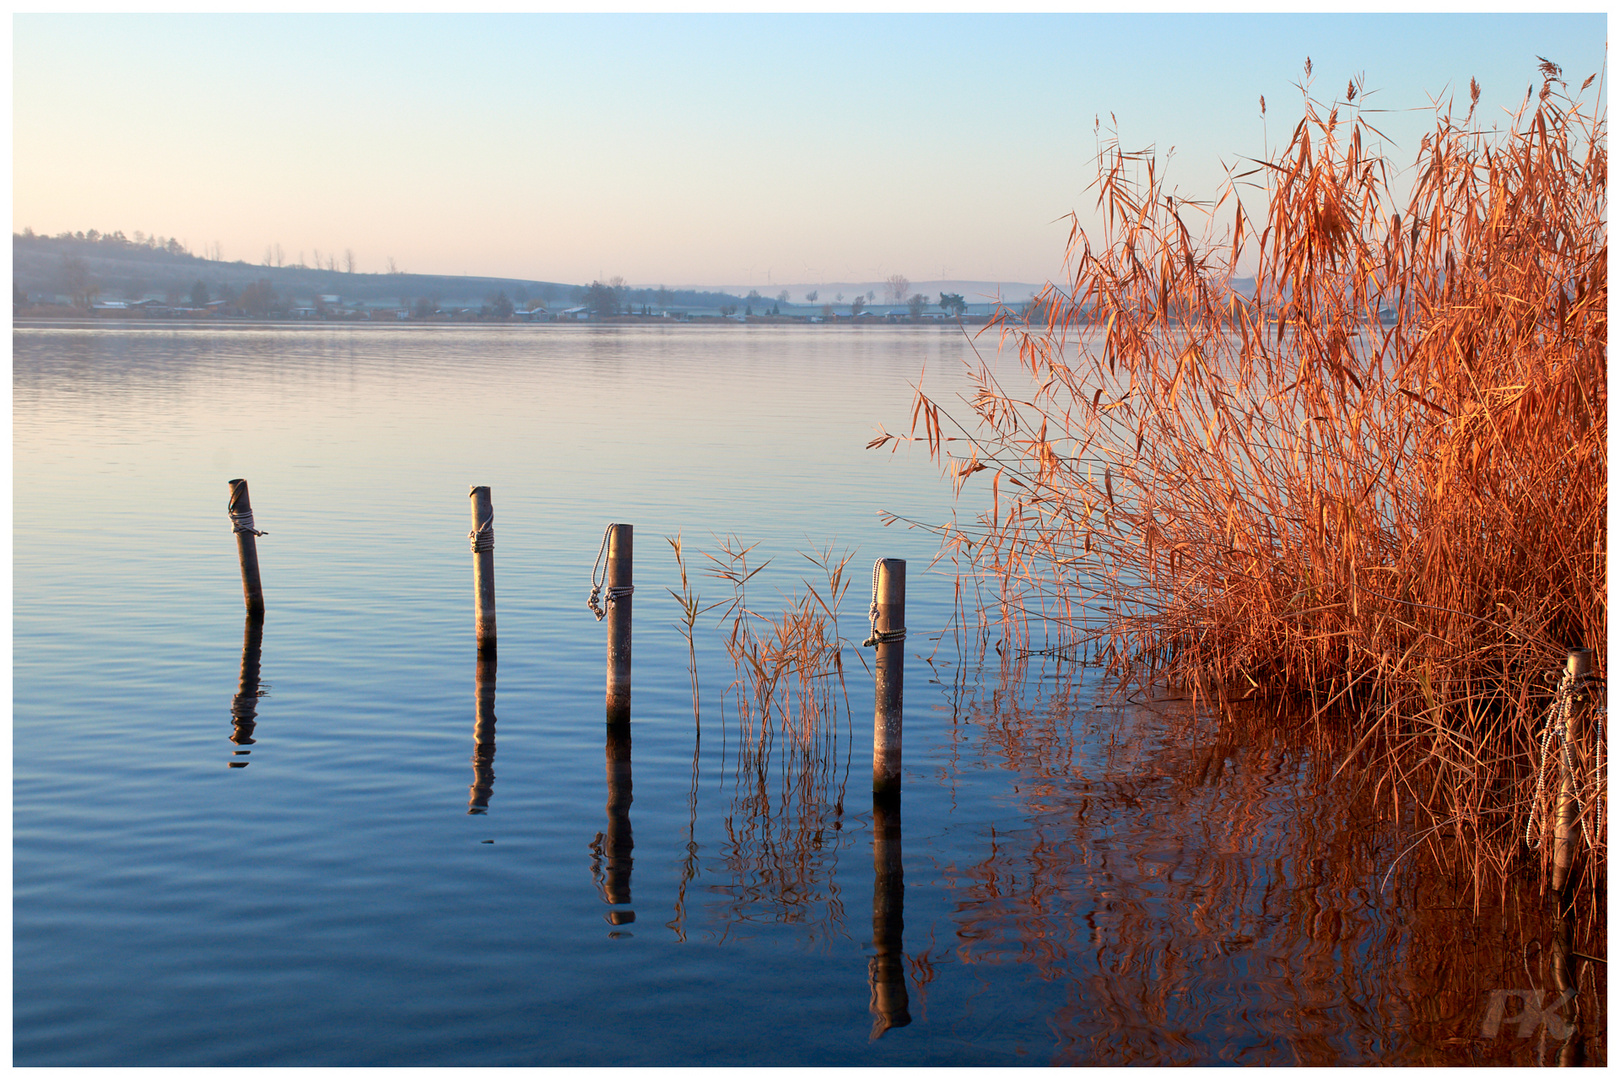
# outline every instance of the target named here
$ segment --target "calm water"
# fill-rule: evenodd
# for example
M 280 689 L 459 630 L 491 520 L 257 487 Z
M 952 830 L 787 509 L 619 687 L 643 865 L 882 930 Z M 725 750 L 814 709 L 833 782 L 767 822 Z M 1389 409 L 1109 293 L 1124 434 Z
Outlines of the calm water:
M 1177 701 L 1114 702 L 1085 668 L 964 664 L 948 634 L 953 579 L 929 572 L 928 534 L 880 525 L 879 510 L 935 522 L 950 514 L 949 491 L 922 455 L 863 450 L 878 424 L 903 430 L 917 373 L 946 386 L 971 352 L 961 337 L 935 328 L 23 328 L 14 342 L 14 1052 L 16 1065 L 1555 1064 L 1561 1053 L 1606 1061 L 1604 965 L 1577 960 L 1581 1030 L 1566 1047 L 1543 1026 L 1480 1034 L 1493 989 L 1551 987 L 1554 952 L 1605 953 L 1544 916 L 1534 895 L 1475 898 L 1415 869 L 1410 837 L 1329 754 Z M 854 550 L 842 634 L 860 641 L 872 558 L 909 560 L 905 793 L 899 814 L 875 811 L 869 793 L 872 683 L 850 647 L 849 708 L 808 755 L 747 744 L 727 688 L 735 677 L 711 615 L 698 625 L 702 736 L 697 738 L 669 544 L 680 531 L 705 604 L 728 593 L 699 567 L 731 535 L 775 561 L 749 585 L 755 606 L 777 612 L 811 567 L 799 551 Z M 603 630 L 584 606 L 603 526 L 636 525 L 634 745 L 608 745 L 603 726 Z M 472 634 L 467 485 L 494 489 L 499 668 L 479 689 Z M 268 611 L 261 638 L 246 634 L 225 481 L 250 480 Z

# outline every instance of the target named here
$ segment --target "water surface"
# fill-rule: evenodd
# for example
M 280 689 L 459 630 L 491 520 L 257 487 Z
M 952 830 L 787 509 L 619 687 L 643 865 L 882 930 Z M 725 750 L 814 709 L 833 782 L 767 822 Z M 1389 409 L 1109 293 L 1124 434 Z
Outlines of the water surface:
M 880 525 L 882 509 L 933 522 L 951 514 L 950 493 L 921 453 L 864 450 L 879 424 L 904 428 L 917 375 L 948 386 L 973 347 L 942 328 L 160 327 L 22 327 L 14 330 L 14 1062 L 21 1065 L 1549 1064 L 1572 1052 L 1603 1061 L 1603 965 L 1578 961 L 1582 1029 L 1567 1046 L 1541 1028 L 1480 1035 L 1492 989 L 1549 986 L 1560 932 L 1531 895 L 1476 899 L 1404 856 L 1414 837 L 1306 731 L 1281 736 L 1176 699 L 1116 701 L 1086 668 L 962 658 L 949 628 L 954 590 L 926 533 Z M 854 551 L 841 634 L 859 643 L 872 558 L 909 560 L 905 788 L 900 807 L 874 807 L 869 794 L 871 681 L 850 645 L 847 708 L 809 746 L 755 743 L 727 690 L 735 676 L 711 614 L 696 635 L 703 733 L 697 736 L 669 537 L 680 533 L 705 604 L 728 594 L 699 570 L 729 535 L 775 561 L 750 584 L 750 603 L 768 614 L 815 569 L 800 552 Z M 603 631 L 584 605 L 603 527 L 614 520 L 637 528 L 633 737 L 609 740 L 603 724 Z M 493 487 L 500 651 L 493 671 L 474 656 L 468 485 Z M 251 482 L 268 614 L 259 632 L 245 625 L 224 481 Z

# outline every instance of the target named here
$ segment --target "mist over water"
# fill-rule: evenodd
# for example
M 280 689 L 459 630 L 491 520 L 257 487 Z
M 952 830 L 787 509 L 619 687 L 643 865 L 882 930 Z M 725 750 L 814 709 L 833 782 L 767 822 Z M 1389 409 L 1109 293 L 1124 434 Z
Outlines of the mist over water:
M 959 332 L 937 328 L 96 328 L 14 330 L 14 1063 L 20 1065 L 522 1065 L 1551 1064 L 1570 1054 L 1605 1062 L 1606 976 L 1527 893 L 1477 898 L 1422 869 L 1409 832 L 1311 731 L 1285 735 L 1240 711 L 1212 711 L 1165 690 L 1155 700 L 1110 698 L 1090 668 L 959 656 L 952 622 L 953 581 L 926 533 L 880 525 L 879 510 L 936 522 L 953 512 L 949 489 L 923 453 L 864 450 L 879 423 L 903 431 L 919 372 L 938 391 L 974 353 Z M 697 736 L 669 537 L 679 532 L 703 603 L 729 595 L 701 558 L 731 534 L 774 561 L 748 586 L 752 606 L 770 614 L 815 571 L 800 551 L 856 549 L 841 619 L 849 706 L 812 743 L 761 740 L 737 710 L 733 669 L 711 614 L 697 623 L 702 735 Z M 898 806 L 872 804 L 867 572 L 876 557 L 908 560 L 904 789 Z M 605 524 L 635 524 L 633 721 L 627 738 L 604 730 L 604 632 L 584 603 Z M 1581 1027 L 1569 1042 L 1510 1023 L 1482 1036 L 1494 990 L 1553 986 L 1558 955 L 1578 973 Z M 474 652 L 468 485 L 492 487 L 499 656 L 481 665 Z M 224 482 L 251 482 L 267 618 L 246 628 Z

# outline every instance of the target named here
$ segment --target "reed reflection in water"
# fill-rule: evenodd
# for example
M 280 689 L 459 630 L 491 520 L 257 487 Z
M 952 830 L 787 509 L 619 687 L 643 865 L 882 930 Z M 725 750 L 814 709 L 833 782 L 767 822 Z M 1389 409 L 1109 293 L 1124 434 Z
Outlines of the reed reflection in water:
M 256 717 L 258 697 L 267 696 L 268 691 L 261 688 L 260 674 L 263 630 L 263 616 L 250 614 L 245 618 L 244 639 L 238 688 L 231 707 L 233 730 L 230 740 L 240 748 L 255 744 L 253 734 L 257 726 Z M 245 768 L 249 762 L 245 760 L 231 760 L 229 768 Z M 232 753 L 234 758 L 244 758 L 252 753 L 248 749 L 238 749 Z
M 635 922 L 636 914 L 628 906 L 631 902 L 631 877 L 633 866 L 634 837 L 629 812 L 633 801 L 632 744 L 629 722 L 607 724 L 606 739 L 607 831 L 597 833 L 591 844 L 593 881 L 603 902 L 614 907 L 606 916 L 610 925 L 621 926 Z M 611 937 L 631 936 L 628 931 L 613 931 Z
M 687 914 L 686 897 L 688 888 L 700 871 L 699 854 L 701 848 L 696 839 L 701 753 L 701 727 L 694 733 L 694 739 L 690 782 L 686 803 L 688 813 L 686 835 L 679 882 L 677 886 L 673 918 L 664 925 L 675 933 L 677 942 L 685 942 L 687 938 L 686 926 Z M 694 697 L 694 712 L 698 706 Z
M 475 668 L 475 702 L 474 752 L 472 759 L 474 779 L 469 791 L 468 814 L 486 814 L 493 794 L 496 720 L 494 709 L 496 686 L 497 662 L 494 649 L 480 651 Z
M 1031 970 L 1066 998 L 1047 1018 L 1055 1038 L 1052 1064 L 1529 1064 L 1604 1058 L 1601 1025 L 1586 1020 L 1606 1014 L 1606 970 L 1583 956 L 1602 955 L 1603 904 L 1563 920 L 1524 881 L 1486 890 L 1444 854 L 1452 829 L 1415 829 L 1409 804 L 1398 808 L 1374 777 L 1339 768 L 1353 749 L 1342 722 L 1180 697 L 1102 705 L 1061 670 L 1035 694 L 1021 672 L 954 706 L 957 769 L 999 768 L 1016 774 L 1022 823 L 993 829 L 983 854 L 942 868 L 953 899 L 956 962 Z M 1538 1051 L 1531 1039 L 1479 1037 L 1487 1003 L 1500 987 L 1547 987 L 1547 1002 L 1572 989 L 1564 1020 L 1578 1019 L 1575 1033 Z
M 848 939 L 837 871 L 837 854 L 844 842 L 844 794 L 851 762 L 847 744 L 842 749 L 832 737 L 804 739 L 788 735 L 779 738 L 766 728 L 761 713 L 749 720 L 744 699 L 738 699 L 739 739 L 731 761 L 732 796 L 723 818 L 724 837 L 718 859 L 727 879 L 711 885 L 707 892 L 722 901 L 712 914 L 720 920 L 722 938 L 738 927 L 759 923 L 803 925 L 822 946 Z M 827 713 L 831 721 L 847 714 Z

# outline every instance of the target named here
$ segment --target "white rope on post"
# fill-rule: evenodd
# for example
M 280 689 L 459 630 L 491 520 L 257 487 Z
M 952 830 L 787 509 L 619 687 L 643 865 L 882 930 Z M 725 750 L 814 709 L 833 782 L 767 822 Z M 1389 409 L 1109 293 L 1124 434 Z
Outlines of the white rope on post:
M 245 510 L 236 509 L 233 503 L 228 503 L 228 511 L 233 528 L 233 533 L 243 533 L 258 536 L 268 535 L 268 532 L 257 530 L 254 526 L 254 517 L 251 509 Z
M 494 547 L 492 515 L 474 528 L 469 530 L 468 537 L 471 552 L 475 554 L 492 552 Z
M 610 535 L 618 523 L 610 522 L 605 528 L 597 557 L 593 566 L 591 581 L 591 589 L 587 604 L 598 622 L 603 621 L 607 614 L 607 608 L 613 606 L 618 599 L 631 596 L 634 591 L 634 585 L 609 587 L 602 572 L 602 562 L 607 550 Z M 602 603 L 604 590 L 606 607 Z M 598 577 L 602 578 L 599 584 Z
M 862 643 L 862 647 L 875 647 L 881 643 L 903 641 L 907 635 L 905 626 L 880 632 L 877 628 L 879 617 L 879 579 L 883 559 L 874 560 L 872 572 L 872 590 L 869 610 L 870 636 Z

